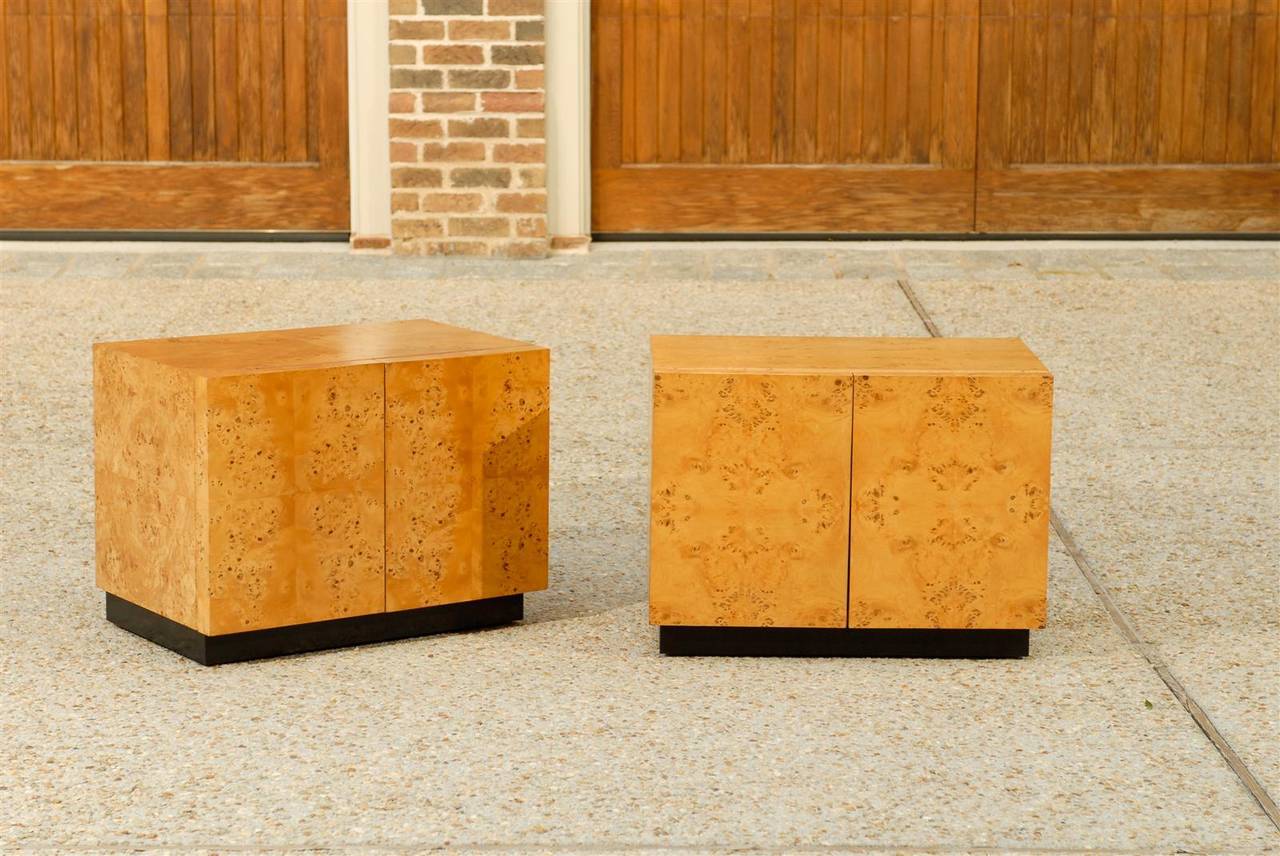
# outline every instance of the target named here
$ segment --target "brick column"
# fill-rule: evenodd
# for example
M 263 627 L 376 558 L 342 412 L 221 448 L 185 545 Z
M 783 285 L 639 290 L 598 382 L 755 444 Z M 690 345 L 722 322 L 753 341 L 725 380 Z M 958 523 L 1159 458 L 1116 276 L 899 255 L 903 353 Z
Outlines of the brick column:
M 547 230 L 543 0 L 390 0 L 390 117 L 393 245 L 397 253 L 487 255 L 532 258 L 548 254 Z

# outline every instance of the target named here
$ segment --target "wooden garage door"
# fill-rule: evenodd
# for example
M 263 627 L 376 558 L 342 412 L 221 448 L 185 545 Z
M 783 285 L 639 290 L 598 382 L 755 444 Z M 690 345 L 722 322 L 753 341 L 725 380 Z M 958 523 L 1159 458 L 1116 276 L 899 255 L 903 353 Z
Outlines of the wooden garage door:
M 979 0 L 593 0 L 594 92 L 593 214 L 595 231 L 832 232 L 855 231 L 962 231 L 972 226 Z
M 1280 231 L 1280 124 L 1277 120 L 1277 0 L 983 0 L 976 228 L 991 232 L 1090 231 L 1237 232 Z
M 349 225 L 345 0 L 0 0 L 0 229 L 223 230 L 346 230 Z
M 1280 65 L 1277 61 L 1277 0 L 594 0 L 593 229 L 598 232 L 1175 232 L 1280 231 Z

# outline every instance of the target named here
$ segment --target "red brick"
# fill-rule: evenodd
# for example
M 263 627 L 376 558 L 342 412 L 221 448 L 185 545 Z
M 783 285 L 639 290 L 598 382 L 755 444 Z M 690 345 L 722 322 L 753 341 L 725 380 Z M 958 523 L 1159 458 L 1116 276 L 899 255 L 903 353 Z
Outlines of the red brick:
M 397 168 L 392 170 L 392 188 L 430 187 L 437 188 L 442 185 L 442 170 L 434 169 L 410 168 Z
M 510 186 L 510 170 L 503 168 L 456 168 L 450 171 L 450 186 L 455 187 L 488 187 L 505 188 Z
M 516 89 L 523 89 L 536 90 L 545 89 L 545 72 L 541 69 L 522 69 L 516 71 L 514 80 Z
M 543 15 L 545 0 L 488 0 L 488 14 L 492 16 L 524 16 Z
M 389 14 L 393 16 L 402 15 L 409 16 L 417 14 L 418 8 L 418 0 L 390 0 L 389 5 Z
M 475 142 L 453 142 L 445 144 L 433 143 L 424 144 L 421 155 L 422 163 L 482 161 L 485 159 L 485 147 L 483 143 Z
M 484 198 L 478 193 L 430 193 L 423 196 L 420 207 L 422 211 L 462 213 L 478 211 Z
M 490 248 L 486 243 L 474 241 L 412 241 L 407 244 L 408 248 L 422 255 L 450 255 L 485 256 L 490 254 Z
M 417 193 L 411 193 L 400 192 L 392 194 L 391 201 L 391 212 L 411 211 L 415 211 L 419 210 L 419 198 Z
M 545 144 L 498 144 L 494 146 L 493 159 L 494 163 L 544 163 L 546 159 Z
M 394 237 L 399 238 L 430 237 L 437 237 L 444 235 L 444 229 L 442 221 L 437 219 L 418 219 L 394 218 L 392 222 L 392 232 Z
M 507 193 L 499 195 L 497 202 L 497 211 L 507 213 L 546 213 L 546 195 L 544 191 L 536 193 Z
M 391 40 L 436 40 L 444 38 L 445 30 L 443 22 L 434 21 L 412 21 L 390 20 L 389 31 Z
M 416 109 L 417 99 L 415 94 L 410 92 L 394 92 L 390 94 L 389 103 L 389 112 L 394 114 L 399 113 L 413 113 Z
M 469 112 L 475 109 L 475 95 L 471 93 L 423 93 L 421 99 L 421 110 L 425 113 Z
M 428 45 L 423 47 L 423 62 L 427 64 L 448 65 L 478 65 L 484 63 L 484 52 L 480 46 L 470 45 Z
M 493 255 L 511 258 L 545 258 L 548 253 L 548 245 L 546 240 L 539 241 L 519 241 L 507 242 L 493 248 Z
M 392 118 L 389 126 L 391 138 L 415 138 L 419 139 L 438 138 L 443 135 L 442 124 L 436 120 L 421 120 L 417 121 Z
M 391 44 L 389 47 L 389 61 L 391 65 L 412 65 L 416 62 L 417 54 L 417 49 L 414 45 L 402 44 Z
M 502 217 L 488 217 L 460 218 L 449 218 L 448 225 L 449 236 L 496 237 L 507 237 L 510 233 L 510 219 Z
M 456 20 L 449 22 L 448 31 L 450 40 L 461 41 L 500 41 L 511 40 L 511 22 L 500 21 Z
M 417 144 L 410 142 L 392 142 L 390 146 L 390 161 L 393 163 L 417 163 L 418 159 L 418 148 Z
M 547 222 L 545 217 L 526 217 L 516 219 L 516 234 L 520 237 L 546 237 L 547 233 Z
M 517 120 L 517 136 L 523 138 L 545 138 L 545 120 L 542 118 L 522 118 Z
M 483 110 L 487 112 L 538 113 L 542 112 L 544 107 L 544 94 L 540 92 L 486 92 L 481 95 Z
M 519 187 L 526 188 L 544 188 L 546 172 L 545 167 L 538 167 L 534 168 L 523 168 L 519 170 Z
M 499 118 L 480 118 L 467 120 L 451 120 L 448 124 L 449 137 L 454 138 L 505 138 L 509 136 L 510 128 L 507 120 Z

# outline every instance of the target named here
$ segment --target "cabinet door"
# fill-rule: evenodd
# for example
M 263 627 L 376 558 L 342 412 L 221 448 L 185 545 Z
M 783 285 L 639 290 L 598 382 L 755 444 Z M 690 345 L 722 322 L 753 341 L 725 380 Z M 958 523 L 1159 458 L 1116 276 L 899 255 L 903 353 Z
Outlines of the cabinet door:
M 548 543 L 549 351 L 532 351 L 387 364 L 387 610 L 392 611 L 541 590 L 547 585 Z
M 198 461 L 208 485 L 207 506 L 200 510 L 207 527 L 208 549 L 201 590 L 208 595 L 208 633 L 220 634 L 381 612 L 384 608 L 383 509 L 383 371 L 380 365 L 210 378 L 204 382 L 204 406 L 197 411 L 198 433 L 207 442 L 207 457 Z
M 900 628 L 1036 628 L 1044 626 L 1046 605 L 1052 379 L 1047 376 L 954 377 L 861 377 L 855 380 L 854 399 L 849 614 L 851 627 Z
M 846 621 L 851 394 L 848 377 L 768 375 L 658 374 L 654 382 L 650 548 L 650 617 L 653 624 L 711 626 L 845 627 Z

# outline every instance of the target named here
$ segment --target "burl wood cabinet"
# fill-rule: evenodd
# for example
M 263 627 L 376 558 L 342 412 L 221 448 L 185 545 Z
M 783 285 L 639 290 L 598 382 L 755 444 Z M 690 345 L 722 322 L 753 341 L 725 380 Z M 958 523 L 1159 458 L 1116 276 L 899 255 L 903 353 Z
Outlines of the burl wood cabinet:
M 1046 616 L 1052 377 L 1036 356 L 1017 339 L 848 339 L 658 336 L 651 341 L 654 368 L 650 548 L 650 621 L 660 627 L 661 650 L 671 654 L 1018 656 L 1026 654 L 1030 629 L 1044 627 Z
M 400 322 L 100 344 L 93 347 L 97 584 L 107 592 L 107 615 L 114 623 L 207 664 L 499 623 L 522 617 L 522 594 L 547 587 L 549 352 L 546 348 L 426 321 Z

